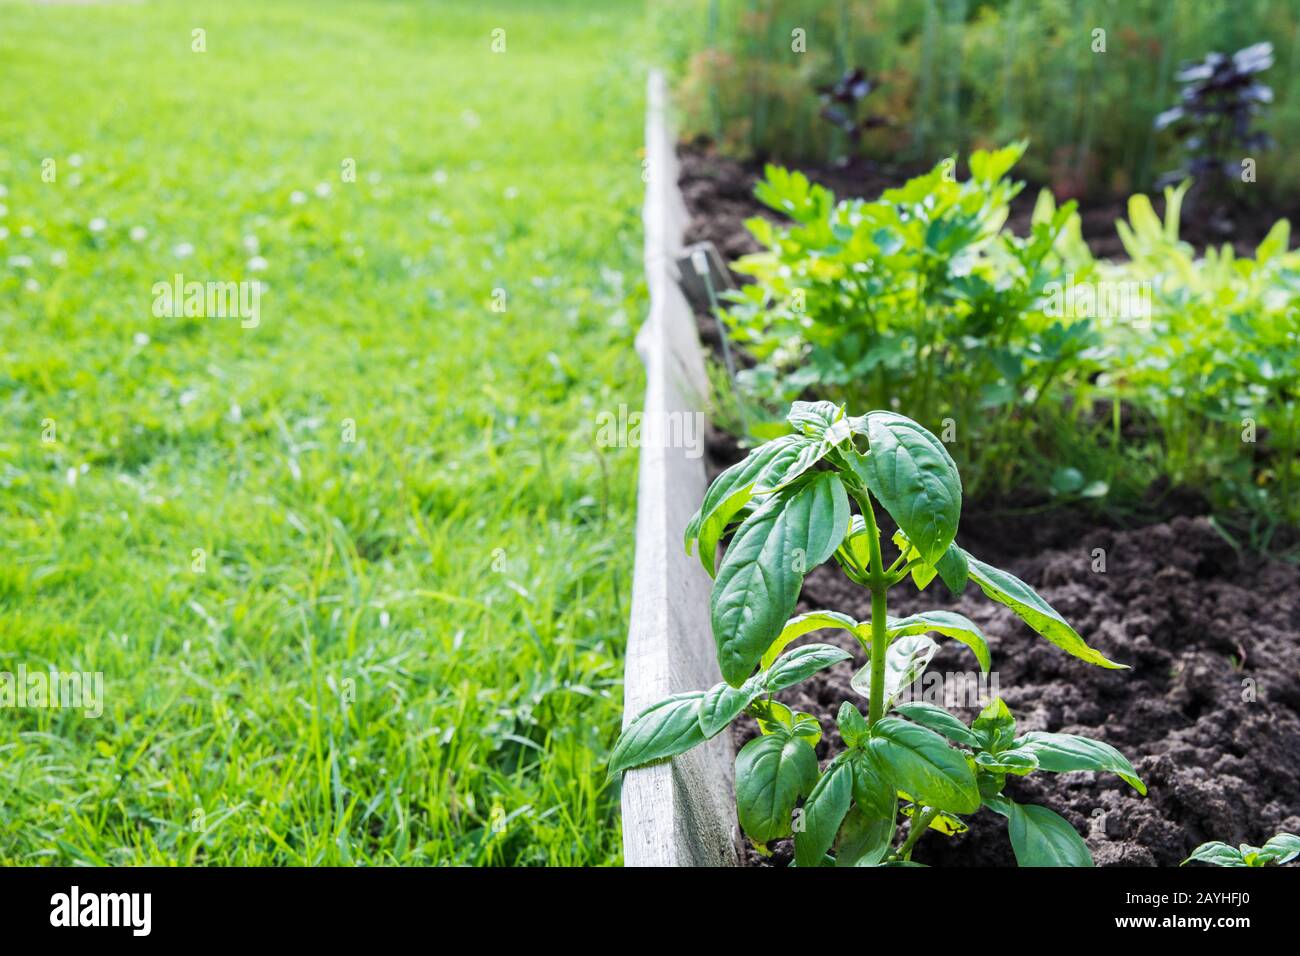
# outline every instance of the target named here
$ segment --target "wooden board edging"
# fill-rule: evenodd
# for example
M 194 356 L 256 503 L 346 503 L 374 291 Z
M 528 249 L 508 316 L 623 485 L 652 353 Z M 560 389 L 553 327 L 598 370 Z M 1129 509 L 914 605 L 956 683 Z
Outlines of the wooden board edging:
M 644 258 L 650 302 L 649 314 L 637 336 L 636 348 L 647 370 L 642 436 L 648 423 L 662 423 L 659 442 L 643 441 L 640 451 L 633 588 L 624 679 L 624 725 L 647 707 L 673 693 L 704 690 L 720 680 L 710 625 L 709 602 L 711 579 L 682 546 L 684 529 L 707 489 L 703 427 L 707 405 L 708 381 L 693 314 L 677 284 L 673 266 L 688 217 L 677 183 L 678 167 L 674 139 L 667 116 L 667 88 L 662 72 L 651 71 L 647 84 L 645 238 Z M 621 793 L 624 859 L 626 866 L 738 866 L 733 780 L 733 751 L 727 731 L 710 741 L 669 761 L 624 773 Z

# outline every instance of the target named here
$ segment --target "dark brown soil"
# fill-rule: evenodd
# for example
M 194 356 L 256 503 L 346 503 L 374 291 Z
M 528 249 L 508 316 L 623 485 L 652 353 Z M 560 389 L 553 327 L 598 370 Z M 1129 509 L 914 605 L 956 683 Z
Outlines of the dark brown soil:
M 682 146 L 680 185 L 692 217 L 686 236 L 688 242 L 711 240 L 728 261 L 760 249 L 743 225 L 745 220 L 758 214 L 777 223 L 782 217 L 761 205 L 753 196 L 753 187 L 763 174 L 760 164 L 739 162 L 720 156 L 705 144 L 697 143 Z M 1296 219 L 1297 210 L 1240 205 L 1230 207 L 1188 197 L 1181 218 L 1181 237 L 1202 252 L 1207 245 L 1232 244 L 1238 255 L 1250 255 L 1279 218 Z M 876 198 L 883 190 L 893 187 L 926 170 L 857 161 L 848 166 L 801 166 L 811 179 L 833 190 L 837 197 Z M 1080 200 L 1082 234 L 1096 257 L 1117 260 L 1127 258 L 1115 228 L 1116 219 L 1127 218 L 1126 199 L 1102 198 Z M 1008 225 L 1016 235 L 1026 236 L 1040 187 L 1029 183 L 1013 201 Z M 1164 216 L 1163 196 L 1150 191 L 1157 215 Z
M 902 614 L 938 607 L 952 608 L 979 623 L 989 639 L 1000 693 L 1017 716 L 1020 728 L 1084 734 L 1112 743 L 1128 756 L 1150 789 L 1145 799 L 1115 777 L 1084 772 L 1012 778 L 1005 792 L 1020 802 L 1040 803 L 1061 812 L 1086 838 L 1098 865 L 1176 865 L 1200 842 L 1214 839 L 1258 845 L 1278 831 L 1300 829 L 1300 569 L 1291 564 L 1240 557 L 1204 517 L 1187 517 L 1132 530 L 1097 527 L 1095 519 L 1065 513 L 1030 519 L 964 522 L 959 539 L 971 552 L 1000 563 L 1032 585 L 1099 650 L 1132 669 L 1112 672 L 1081 663 L 1035 635 L 1007 609 L 987 601 L 974 585 L 956 601 L 938 581 L 920 595 L 909 585 L 891 593 L 891 613 Z M 856 700 L 848 680 L 865 659 L 843 632 L 825 632 L 806 639 L 840 644 L 855 651 L 856 657 L 780 695 L 786 703 L 820 717 L 825 735 L 818 751 L 823 760 L 843 747 L 832 718 L 842 700 Z M 969 819 L 970 831 L 950 839 L 931 832 L 919 843 L 913 858 L 932 865 L 1014 865 L 1003 819 L 983 810 Z M 808 575 L 800 610 L 831 608 L 868 619 L 869 595 L 828 565 Z M 977 667 L 966 648 L 947 641 L 931 666 L 932 672 L 971 671 Z M 749 863 L 789 862 L 790 841 L 781 841 L 771 862 L 751 851 Z M 758 731 L 748 717 L 734 728 L 737 748 Z M 1094 548 L 1105 550 L 1106 572 L 1093 572 Z M 969 721 L 974 710 L 958 710 Z

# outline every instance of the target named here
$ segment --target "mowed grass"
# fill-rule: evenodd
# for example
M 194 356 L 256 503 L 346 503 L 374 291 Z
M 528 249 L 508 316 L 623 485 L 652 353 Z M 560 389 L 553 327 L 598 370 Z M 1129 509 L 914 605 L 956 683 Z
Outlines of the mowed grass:
M 621 656 L 630 593 L 636 450 L 596 447 L 597 413 L 640 401 L 642 377 L 631 343 L 641 310 L 638 262 L 644 72 L 636 46 L 644 12 L 633 2 L 255 2 L 58 5 L 0 2 L 0 185 L 0 670 L 103 671 L 106 703 L 98 720 L 69 709 L 0 709 L 0 861 L 10 864 L 593 864 L 620 860 L 617 797 L 602 768 L 621 715 Z M 152 286 L 179 274 L 198 281 L 265 281 L 257 328 L 237 319 L 154 317 Z M 191 52 L 193 29 L 206 30 L 206 53 Z M 506 53 L 491 52 L 493 29 L 505 29 Z M 56 181 L 42 181 L 44 159 L 55 160 Z

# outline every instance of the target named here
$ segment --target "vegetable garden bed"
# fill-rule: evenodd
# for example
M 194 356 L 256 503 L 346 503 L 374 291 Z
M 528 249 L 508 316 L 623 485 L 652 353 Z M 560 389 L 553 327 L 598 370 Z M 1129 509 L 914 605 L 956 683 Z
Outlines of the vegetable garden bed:
M 1152 488 L 1140 515 L 1121 521 L 1096 510 L 1015 508 L 991 500 L 964 505 L 957 540 L 1032 585 L 1104 654 L 1133 667 L 1125 671 L 1098 670 L 1039 640 L 1005 608 L 990 606 L 975 590 L 955 599 L 936 584 L 922 595 L 908 585 L 892 613 L 904 615 L 940 606 L 963 614 L 980 624 L 998 662 L 999 692 L 1019 719 L 1019 731 L 1057 731 L 1104 739 L 1127 755 L 1150 790 L 1145 798 L 1110 774 L 1081 772 L 1013 778 L 1006 793 L 1018 801 L 1054 807 L 1084 836 L 1098 865 L 1177 865 L 1206 840 L 1261 844 L 1275 833 L 1300 828 L 1300 569 L 1293 563 L 1266 559 L 1235 549 L 1213 525 L 1205 499 L 1190 489 Z M 761 208 L 749 194 L 754 180 L 709 176 L 699 154 L 686 154 L 682 184 L 691 218 L 687 241 L 715 241 L 733 255 L 748 252 L 735 229 Z M 948 838 L 933 836 L 917 844 L 916 861 L 940 865 L 1015 865 L 1003 819 L 985 811 L 969 819 L 970 830 Z M 825 629 L 802 639 L 841 646 L 855 657 L 775 696 L 793 710 L 823 713 L 837 701 L 854 698 L 849 679 L 867 660 L 849 634 Z M 838 608 L 859 619 L 870 618 L 870 598 L 827 563 L 808 574 L 797 611 Z M 710 448 L 711 476 L 744 457 L 731 436 L 714 432 Z M 969 669 L 968 651 L 949 642 L 936 655 L 930 671 L 950 674 Z M 787 864 L 792 856 L 792 840 L 781 840 L 768 858 L 747 847 L 749 865 Z M 820 761 L 844 746 L 834 722 L 823 721 Z M 747 716 L 732 727 L 736 750 L 759 733 L 757 723 Z M 701 335 L 716 339 L 715 322 L 697 315 Z M 884 516 L 882 537 L 895 530 Z M 968 721 L 979 711 L 957 709 Z
M 1275 833 L 1300 827 L 1300 567 L 1238 549 L 1218 530 L 1198 494 L 1162 489 L 1123 521 L 1092 508 L 1012 509 L 991 500 L 965 502 L 958 541 L 1022 578 L 1073 623 L 1098 652 L 1133 668 L 1119 672 L 1094 669 L 1033 636 L 1008 608 L 990 605 L 970 590 L 955 598 L 937 586 L 924 595 L 904 582 L 890 614 L 907 615 L 940 606 L 975 620 L 993 651 L 1000 695 L 1017 715 L 1019 733 L 1043 731 L 1104 739 L 1128 755 L 1150 792 L 1144 796 L 1115 776 L 1087 771 L 1008 778 L 1006 797 L 1056 808 L 1083 837 L 1099 865 L 1177 865 L 1200 843 L 1215 840 L 1261 845 Z M 669 694 L 701 690 L 716 682 L 706 575 L 681 550 L 681 530 L 704 492 L 704 469 L 662 449 L 642 452 L 636 590 L 628 661 L 626 721 Z M 760 733 L 755 719 L 746 715 L 718 738 L 664 763 L 628 772 L 623 789 L 627 863 L 732 863 L 735 833 L 730 756 Z M 684 216 L 677 184 L 654 174 L 678 167 L 661 122 L 662 91 L 652 79 L 648 137 L 647 266 L 653 308 L 640 342 L 648 371 L 647 415 L 673 408 L 703 409 L 704 367 L 697 340 L 719 346 L 713 319 L 697 314 L 694 328 L 669 272 Z M 1005 820 L 991 812 L 979 812 L 953 835 L 932 835 L 916 844 L 916 862 L 950 865 L 1013 865 Z M 823 714 L 852 695 L 849 678 L 868 662 L 861 645 L 843 631 L 821 630 L 799 640 L 840 646 L 852 657 L 772 696 L 795 712 Z M 729 241 L 740 218 L 757 210 L 739 190 L 699 185 L 697 161 L 687 161 L 688 240 L 713 238 L 728 257 L 746 250 Z M 796 612 L 836 607 L 859 621 L 871 617 L 870 598 L 827 563 L 808 573 Z M 714 431 L 709 441 L 709 478 L 744 457 L 731 435 Z M 784 865 L 792 859 L 793 841 L 777 837 L 763 856 L 747 845 L 740 862 Z M 961 646 L 947 643 L 934 657 L 930 671 L 950 676 L 970 669 Z M 834 721 L 823 721 L 816 753 L 821 765 L 845 746 Z M 981 708 L 941 700 L 968 723 Z M 691 673 L 664 676 L 674 660 Z M 882 538 L 896 530 L 882 515 Z M 665 371 L 674 367 L 678 377 L 666 385 Z

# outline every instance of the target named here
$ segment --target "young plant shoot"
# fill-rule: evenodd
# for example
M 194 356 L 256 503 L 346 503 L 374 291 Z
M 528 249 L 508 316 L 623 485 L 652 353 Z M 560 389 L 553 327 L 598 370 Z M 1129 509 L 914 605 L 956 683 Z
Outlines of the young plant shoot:
M 938 577 L 957 595 L 973 580 L 987 597 L 1010 608 L 1035 631 L 1066 652 L 1100 667 L 1121 668 L 1093 648 L 1026 583 L 977 559 L 955 544 L 963 494 L 957 468 L 940 440 L 915 422 L 889 410 L 852 417 L 830 402 L 795 402 L 787 418 L 794 432 L 767 442 L 716 478 L 685 534 L 714 580 L 710 612 L 722 682 L 706 691 L 674 695 L 635 717 L 618 740 L 610 760 L 611 774 L 677 755 L 721 733 L 742 713 L 755 717 L 762 732 L 737 755 L 735 785 L 740 826 L 759 849 L 793 833 L 796 866 L 910 865 L 914 845 L 928 829 L 948 835 L 966 829 L 959 818 L 985 808 L 1006 818 L 1015 857 L 1021 866 L 1090 866 L 1093 861 L 1083 840 L 1065 819 L 1044 806 L 1018 804 L 1002 793 L 1008 775 L 1084 770 L 1113 772 L 1144 794 L 1146 789 L 1127 759 L 1108 744 L 1069 734 L 1018 732 L 1006 704 L 995 697 L 970 726 L 938 705 L 897 700 L 923 672 L 937 649 L 936 637 L 949 637 L 968 646 L 984 673 L 991 667 L 989 647 L 977 624 L 952 611 L 932 611 L 899 618 L 889 616 L 888 592 L 910 575 L 920 588 Z M 786 649 L 798 637 L 828 627 L 851 633 L 870 661 L 851 681 L 862 702 L 844 701 L 836 718 L 845 747 L 820 771 L 814 748 L 823 731 L 816 715 L 792 711 L 772 695 L 852 656 L 840 647 L 817 643 Z M 870 591 L 872 618 L 861 622 L 832 609 L 793 616 L 805 574 L 833 557 L 848 578 Z M 882 506 L 898 526 L 896 557 L 887 564 L 874 509 Z M 714 567 L 718 544 L 727 533 L 732 536 L 720 564 Z M 911 819 L 905 837 L 895 839 L 900 815 Z
M 1181 865 L 1195 861 L 1222 867 L 1247 867 L 1256 868 L 1288 864 L 1300 857 L 1300 836 L 1282 831 L 1270 839 L 1261 848 L 1243 844 L 1235 847 L 1220 841 L 1207 842 L 1197 847 Z

